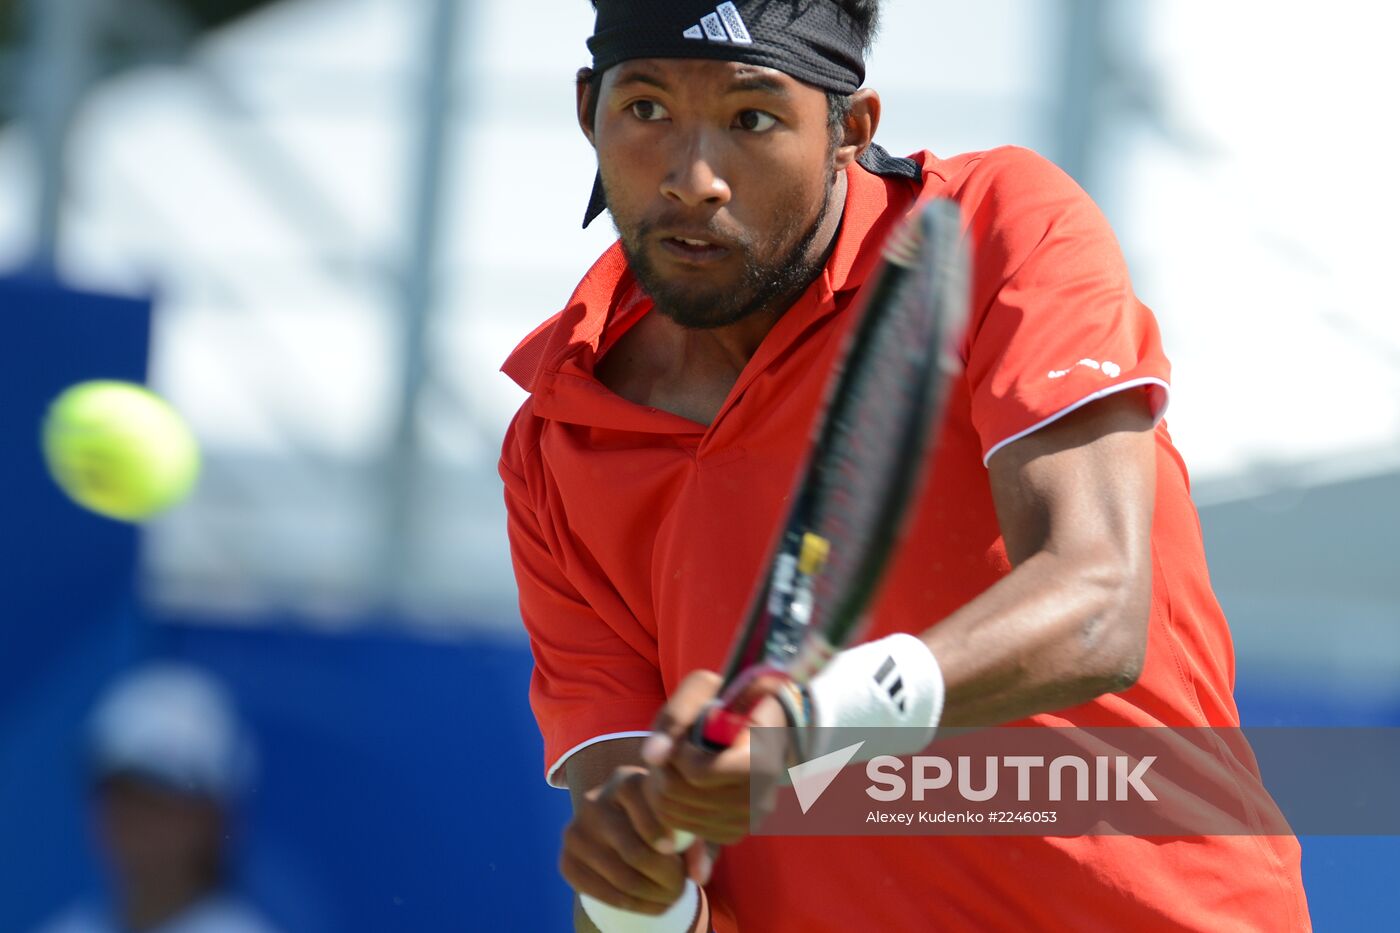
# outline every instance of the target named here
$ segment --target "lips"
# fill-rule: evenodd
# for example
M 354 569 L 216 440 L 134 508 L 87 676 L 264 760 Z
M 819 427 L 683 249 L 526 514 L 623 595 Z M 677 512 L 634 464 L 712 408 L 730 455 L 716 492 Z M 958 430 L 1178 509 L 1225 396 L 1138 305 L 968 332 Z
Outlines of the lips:
M 686 233 L 672 233 L 661 237 L 660 242 L 661 247 L 669 256 L 685 262 L 694 263 L 706 263 L 718 261 L 728 255 L 732 249 L 725 243 L 705 236 Z

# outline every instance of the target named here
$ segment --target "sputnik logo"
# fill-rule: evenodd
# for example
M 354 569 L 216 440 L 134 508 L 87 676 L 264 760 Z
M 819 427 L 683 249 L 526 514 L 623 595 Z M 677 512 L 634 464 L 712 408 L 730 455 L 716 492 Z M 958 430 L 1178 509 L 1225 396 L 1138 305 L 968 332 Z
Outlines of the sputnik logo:
M 842 769 L 848 764 L 864 744 L 863 741 L 789 768 L 788 773 L 802 812 L 806 814 L 833 782 Z

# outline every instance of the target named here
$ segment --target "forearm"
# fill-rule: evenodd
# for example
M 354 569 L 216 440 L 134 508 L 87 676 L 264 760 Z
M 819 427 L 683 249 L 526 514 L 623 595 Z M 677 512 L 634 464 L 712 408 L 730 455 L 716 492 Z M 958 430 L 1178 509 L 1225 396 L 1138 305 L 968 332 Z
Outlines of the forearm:
M 1110 551 L 1063 556 L 1047 548 L 1027 558 L 997 584 L 921 636 L 939 662 L 947 689 L 942 726 L 988 726 L 1064 709 L 1131 686 L 1141 669 L 1150 596 L 1151 570 L 1126 566 Z

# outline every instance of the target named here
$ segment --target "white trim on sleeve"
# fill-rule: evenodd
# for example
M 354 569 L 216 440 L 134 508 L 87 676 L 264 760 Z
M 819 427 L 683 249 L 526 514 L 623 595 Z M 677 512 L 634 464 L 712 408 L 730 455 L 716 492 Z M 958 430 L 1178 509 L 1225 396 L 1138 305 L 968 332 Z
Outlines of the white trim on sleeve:
M 1154 415 L 1154 427 L 1161 421 L 1165 414 L 1170 402 L 1170 385 L 1161 379 L 1153 377 L 1146 377 L 1111 386 L 1091 394 L 1064 408 L 1029 428 L 1022 431 L 997 443 L 983 456 L 984 467 L 1000 449 L 1045 427 L 1073 412 L 1093 402 L 1129 389 L 1150 385 L 1159 386 L 1163 391 L 1163 401 Z
M 651 731 L 629 731 L 602 735 L 588 739 L 578 744 L 559 757 L 553 765 L 547 771 L 546 780 L 549 786 L 558 789 L 568 789 L 568 785 L 562 779 L 559 773 L 563 766 L 573 755 L 590 746 L 604 742 L 620 739 L 638 737 L 644 738 L 650 735 Z

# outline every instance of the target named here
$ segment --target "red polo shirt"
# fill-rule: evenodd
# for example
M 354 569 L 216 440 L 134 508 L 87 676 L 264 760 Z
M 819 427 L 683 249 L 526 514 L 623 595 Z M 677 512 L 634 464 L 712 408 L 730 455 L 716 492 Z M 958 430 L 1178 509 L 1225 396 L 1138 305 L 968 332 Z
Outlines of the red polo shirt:
M 841 232 L 826 269 L 766 337 L 710 426 L 623 400 L 593 378 L 595 363 L 650 307 L 616 245 L 589 271 L 565 310 L 527 337 L 503 369 L 531 394 L 508 430 L 501 462 L 522 613 L 536 661 L 530 698 L 544 737 L 547 778 L 562 787 L 558 767 L 578 749 L 601 739 L 644 734 L 669 691 L 694 668 L 720 669 L 766 557 L 857 292 L 876 265 L 884 235 L 923 198 L 953 196 L 963 209 L 975 259 L 972 317 L 962 350 L 965 362 L 935 454 L 935 471 L 875 608 L 870 636 L 924 631 L 1010 572 L 984 464 L 999 448 L 1096 399 L 1118 391 L 1146 391 L 1157 414 L 1158 485 L 1153 535 L 1153 594 L 1145 668 L 1135 687 L 1031 722 L 1077 726 L 1234 726 L 1233 655 L 1228 628 L 1212 592 L 1185 468 L 1161 420 L 1170 376 L 1154 317 L 1135 297 L 1116 239 L 1092 201 L 1061 171 L 1025 149 L 1003 149 L 944 160 L 921 153 L 922 182 L 878 177 L 852 166 Z M 1216 837 L 1168 841 L 1127 838 L 759 838 L 726 848 L 708 890 L 718 931 L 926 930 L 1307 930 L 1296 840 L 1276 837 Z

